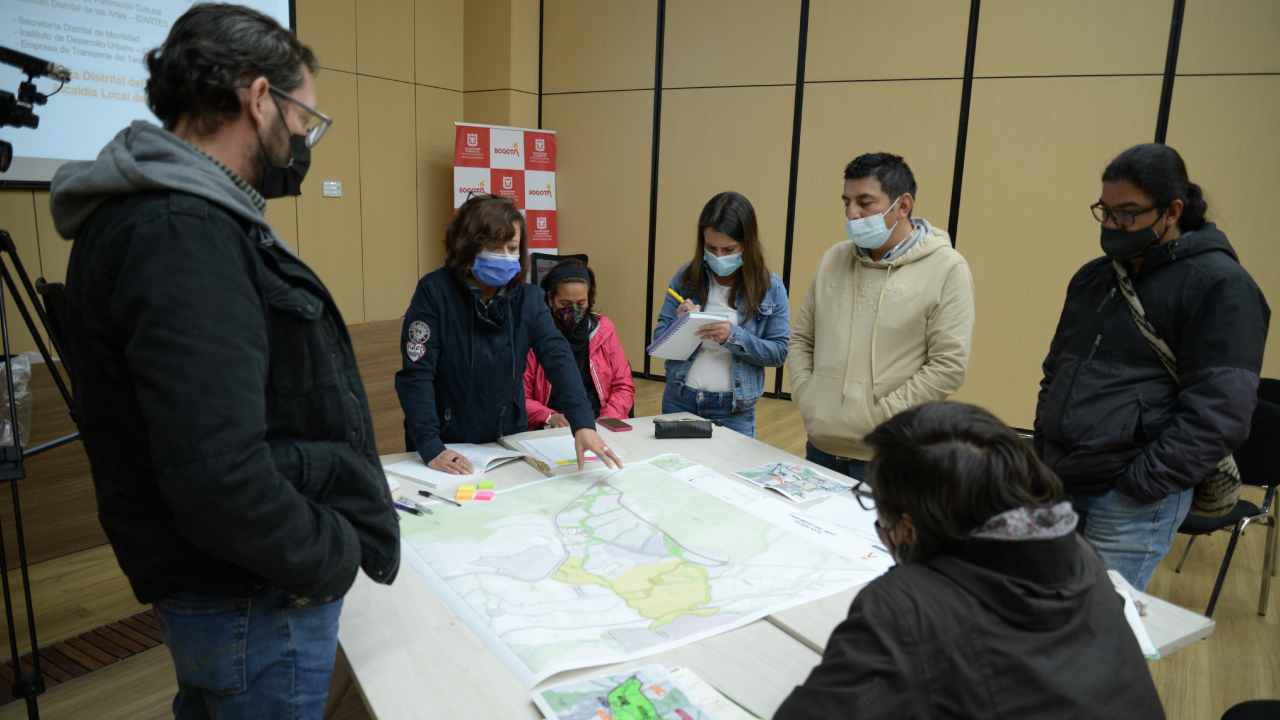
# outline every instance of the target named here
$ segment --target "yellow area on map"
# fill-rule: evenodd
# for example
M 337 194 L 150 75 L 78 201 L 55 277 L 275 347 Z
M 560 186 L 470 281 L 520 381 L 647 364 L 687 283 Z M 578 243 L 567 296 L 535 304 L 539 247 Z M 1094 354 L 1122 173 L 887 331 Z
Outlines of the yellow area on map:
M 648 628 L 652 629 L 672 622 L 681 615 L 690 614 L 702 616 L 715 614 L 719 608 L 695 608 L 710 601 L 710 591 L 707 574 L 703 568 L 688 564 L 681 560 L 670 560 L 637 566 L 610 580 L 584 570 L 581 558 L 570 556 L 559 568 L 553 579 L 569 584 L 583 585 L 592 584 L 607 588 L 623 599 L 642 616 L 654 620 Z

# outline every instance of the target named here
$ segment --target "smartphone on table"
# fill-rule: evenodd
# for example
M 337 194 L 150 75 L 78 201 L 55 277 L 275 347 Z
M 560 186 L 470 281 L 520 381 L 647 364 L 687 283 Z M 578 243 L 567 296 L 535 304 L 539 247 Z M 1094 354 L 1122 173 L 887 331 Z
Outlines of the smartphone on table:
M 632 426 L 625 422 L 611 418 L 603 417 L 598 419 L 598 423 L 612 431 L 617 432 L 623 432 L 632 430 Z

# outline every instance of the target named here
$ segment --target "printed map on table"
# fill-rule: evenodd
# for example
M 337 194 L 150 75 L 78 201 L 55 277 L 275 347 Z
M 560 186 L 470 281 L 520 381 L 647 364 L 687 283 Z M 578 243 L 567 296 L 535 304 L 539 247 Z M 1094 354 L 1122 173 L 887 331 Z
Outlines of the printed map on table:
M 735 476 L 762 487 L 774 490 L 797 503 L 839 494 L 851 490 L 853 486 L 825 476 L 810 468 L 782 463 L 774 463 L 743 471 L 735 472 Z
M 870 581 L 883 571 L 833 541 L 833 535 L 793 521 L 786 513 L 766 512 L 777 503 L 757 494 L 734 500 L 746 489 L 704 467 L 671 455 L 617 469 L 602 468 L 532 483 L 497 493 L 493 502 L 441 509 L 431 516 L 401 518 L 407 560 L 528 689 L 556 672 L 644 657 L 747 624 L 770 613 L 824 597 Z
M 716 716 L 700 706 L 681 688 L 660 664 L 652 664 L 631 672 L 587 679 L 554 686 L 534 694 L 535 702 L 544 716 L 550 720 L 599 720 L 603 717 L 615 720 L 716 720 Z

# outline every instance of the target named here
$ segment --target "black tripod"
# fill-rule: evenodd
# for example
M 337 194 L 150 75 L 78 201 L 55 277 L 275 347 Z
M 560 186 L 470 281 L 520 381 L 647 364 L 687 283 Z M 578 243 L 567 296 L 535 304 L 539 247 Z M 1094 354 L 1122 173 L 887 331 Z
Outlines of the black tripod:
M 10 482 L 16 538 L 32 657 L 32 673 L 25 673 L 21 665 L 16 636 L 8 563 L 2 532 L 0 532 L 0 576 L 3 586 L 5 610 L 15 679 L 12 690 L 13 698 L 25 698 L 29 719 L 39 718 L 37 698 L 45 689 L 35 625 L 17 481 L 25 478 L 24 459 L 79 440 L 78 432 L 23 451 L 19 435 L 17 407 L 14 391 L 8 320 L 4 299 L 5 288 L 10 293 L 74 420 L 71 394 L 41 336 L 40 328 L 46 332 L 60 358 L 64 357 L 60 340 L 63 285 L 45 283 L 42 277 L 33 286 L 19 258 L 10 234 L 0 229 L 0 253 L 7 254 L 37 314 L 40 325 L 33 319 L 7 266 L 0 260 L 0 273 L 5 287 L 0 289 L 0 334 L 2 338 L 13 444 L 0 447 L 0 482 Z M 48 309 L 37 299 L 37 294 L 44 296 Z

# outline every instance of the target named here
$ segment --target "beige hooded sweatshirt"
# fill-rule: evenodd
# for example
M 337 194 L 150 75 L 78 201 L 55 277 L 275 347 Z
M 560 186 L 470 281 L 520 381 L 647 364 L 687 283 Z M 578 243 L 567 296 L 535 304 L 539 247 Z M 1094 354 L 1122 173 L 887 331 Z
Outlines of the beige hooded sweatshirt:
M 952 247 L 947 232 L 918 222 L 927 232 L 898 260 L 875 262 L 861 255 L 853 241 L 840 242 L 825 253 L 794 325 L 786 364 L 794 399 L 802 414 L 810 442 L 822 451 L 841 457 L 869 460 L 872 452 L 859 444 L 861 438 L 890 417 L 913 406 L 948 397 L 960 389 L 966 374 L 975 315 L 973 282 L 967 263 Z

